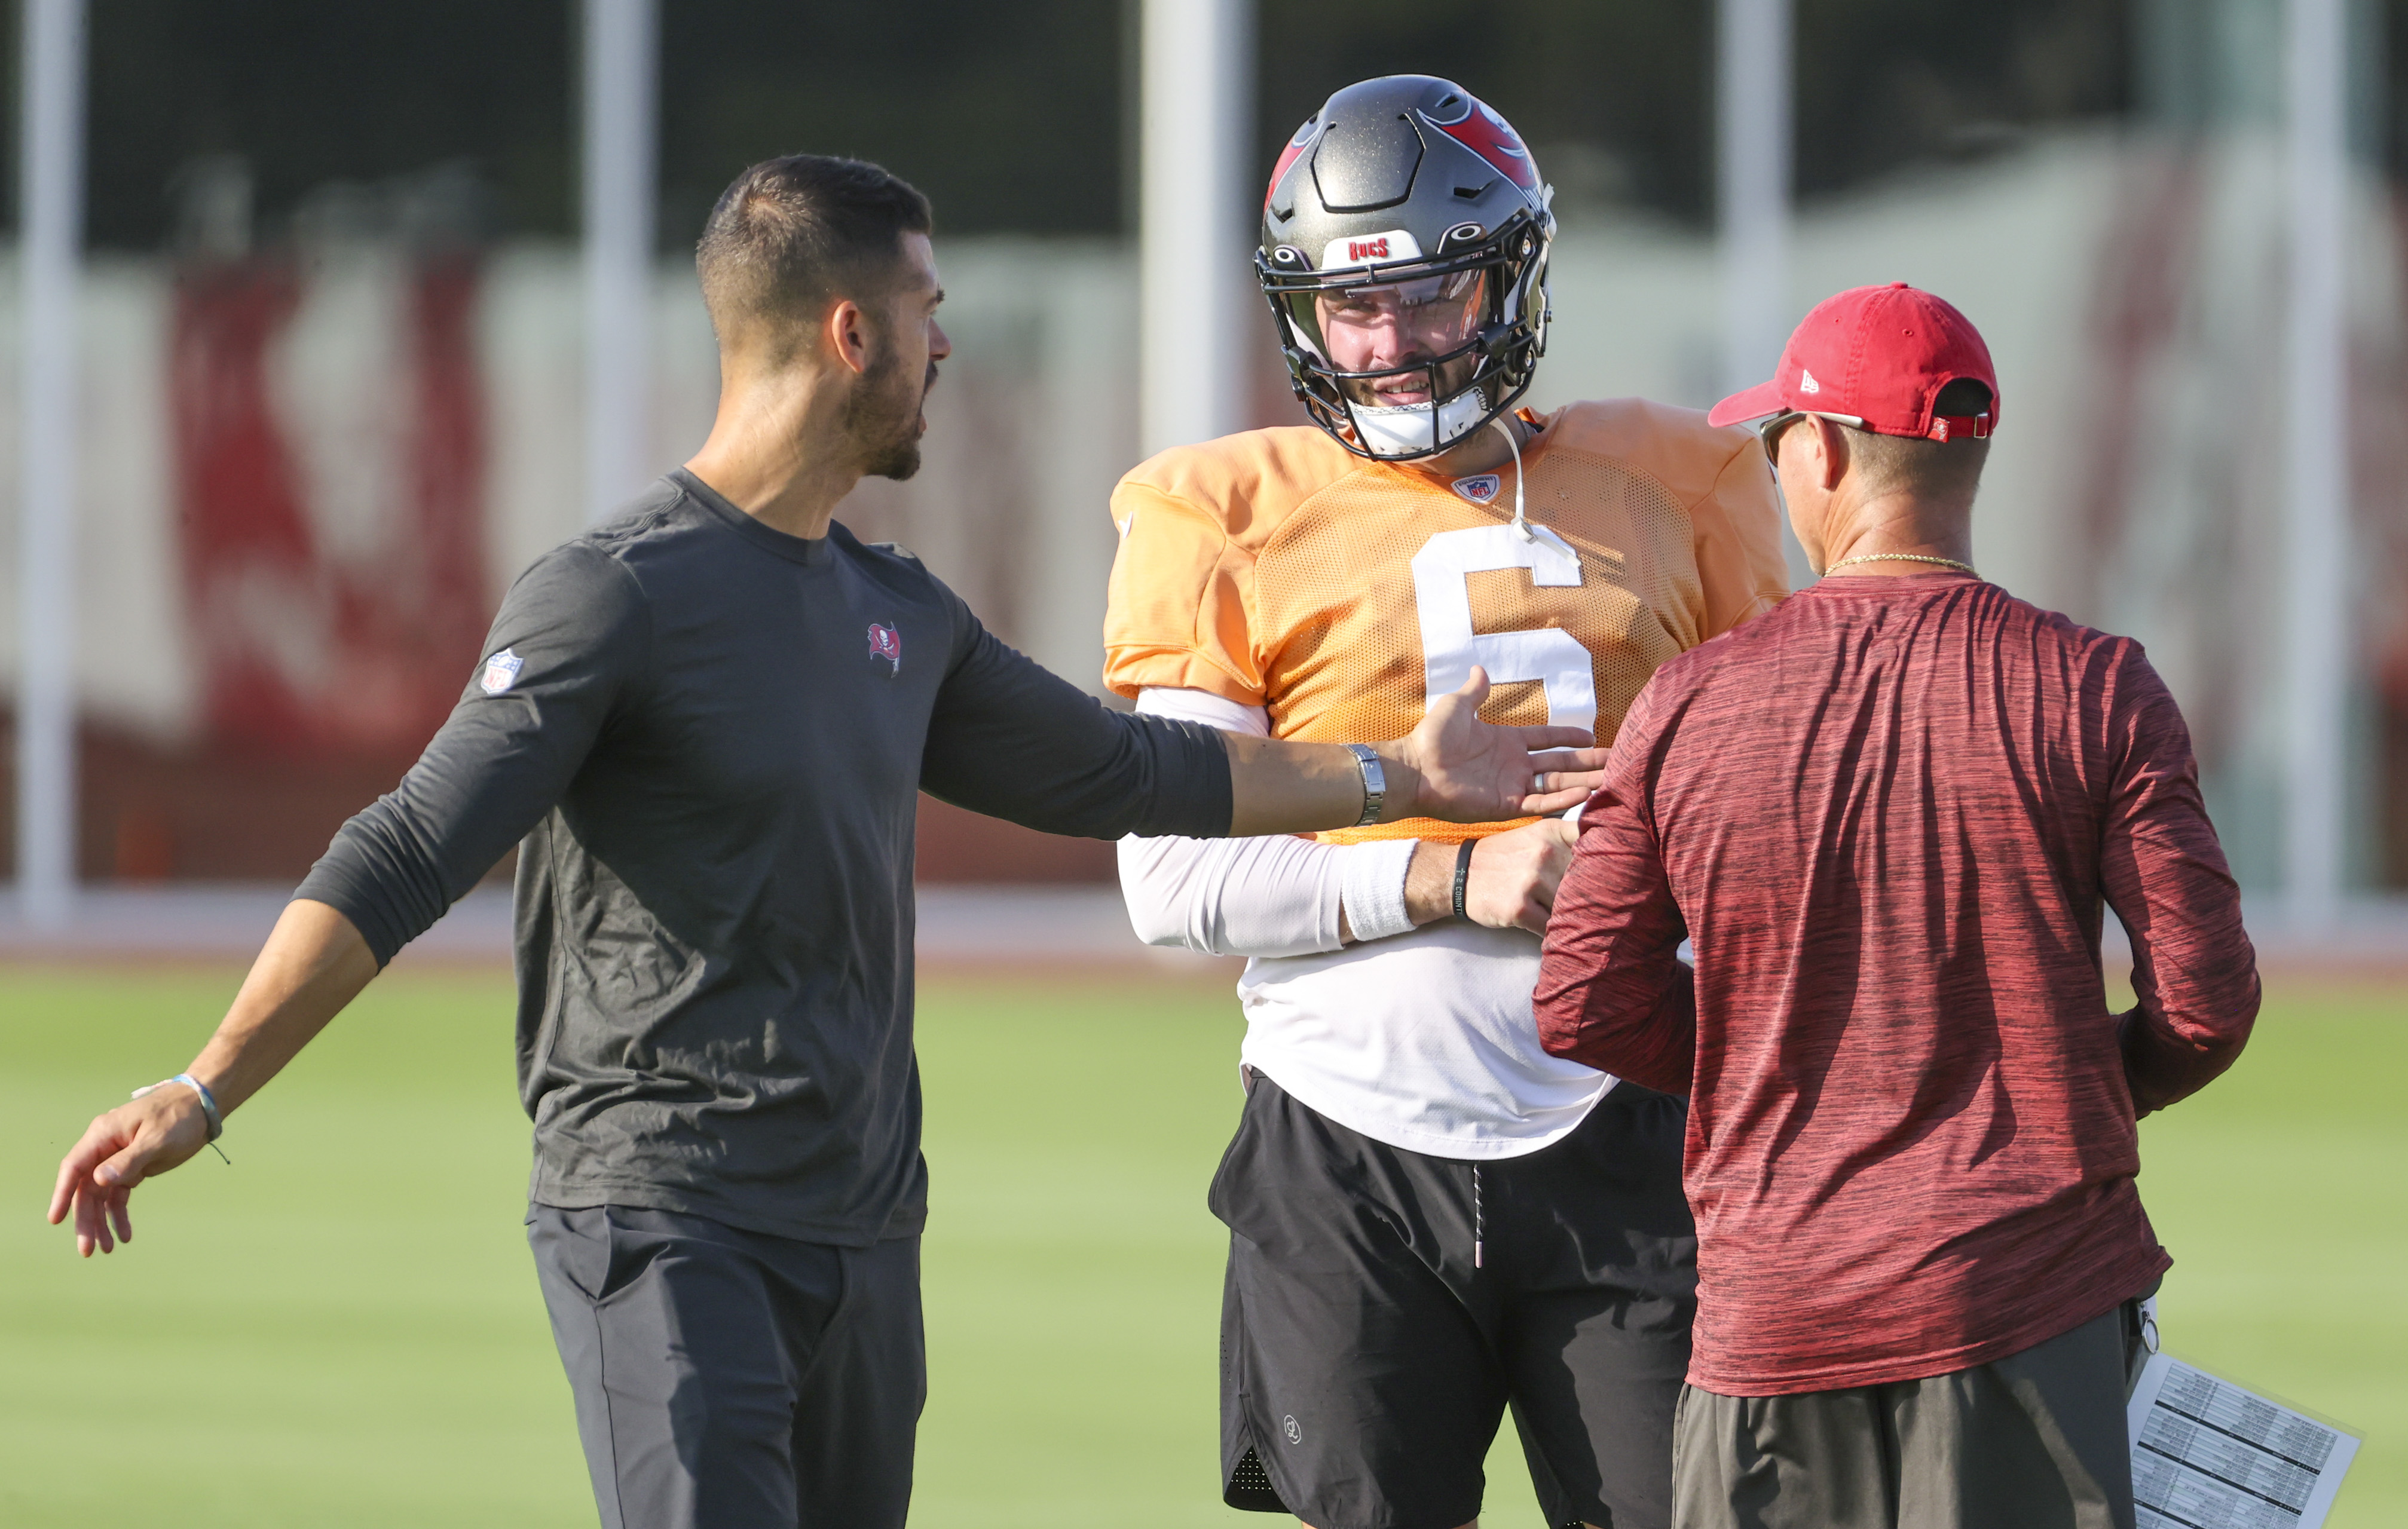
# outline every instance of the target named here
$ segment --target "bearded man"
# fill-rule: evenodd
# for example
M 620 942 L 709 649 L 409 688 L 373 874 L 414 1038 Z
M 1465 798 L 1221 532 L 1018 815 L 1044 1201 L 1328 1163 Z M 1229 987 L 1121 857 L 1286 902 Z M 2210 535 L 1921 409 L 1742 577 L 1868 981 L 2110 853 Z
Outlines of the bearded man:
M 1231 1232 L 1223 1317 L 1222 1487 L 1230 1507 L 1293 1513 L 1314 1529 L 1457 1529 L 1480 1513 L 1488 1448 L 1510 1405 L 1548 1523 L 1662 1529 L 1671 1513 L 1671 1421 L 1688 1355 L 1696 1238 L 1679 1187 L 1684 1103 L 1542 1051 L 1531 1012 L 1541 938 L 1575 834 L 1570 822 L 1546 817 L 1468 827 L 1398 822 L 1303 838 L 1132 837 L 1120 860 L 1133 925 L 1148 941 L 1251 958 L 1243 979 L 1245 1107 L 1210 1200 Z M 1140 711 L 1280 738 L 1403 736 L 1478 666 L 1496 681 L 1498 719 L 1592 727 L 1603 742 L 1658 664 L 1774 607 L 1785 593 L 1773 482 L 1749 436 L 1693 411 L 1633 399 L 1570 403 L 1545 416 L 1514 407 L 1532 383 L 1547 333 L 1551 198 L 1530 152 L 1501 114 L 1448 79 L 1397 75 L 1338 91 L 1289 140 L 1268 183 L 1256 269 L 1308 425 L 1254 430 L 1167 451 L 1127 475 L 1111 502 L 1123 536 L 1108 604 L 1106 679 Z
M 913 826 L 917 793 L 1064 834 L 1261 835 L 1432 813 L 1470 822 L 1571 804 L 1594 783 L 1595 754 L 1533 759 L 1526 745 L 1585 739 L 1584 730 L 1490 728 L 1472 718 L 1487 686 L 1478 675 L 1413 736 L 1390 745 L 1272 744 L 1164 719 L 1120 717 L 1000 643 L 909 553 L 858 542 L 833 516 L 862 476 L 909 477 L 917 466 L 923 400 L 946 353 L 925 198 L 874 164 L 799 155 L 752 166 L 721 198 L 696 260 L 721 350 L 722 398 L 702 450 L 607 522 L 540 558 L 512 587 L 461 703 L 397 790 L 348 822 L 287 908 L 218 1032 L 187 1071 L 96 1120 L 62 1165 L 50 1218 L 73 1215 L 85 1253 L 130 1235 L 125 1198 L 136 1184 L 191 1157 L 408 943 L 517 843 L 518 1076 L 536 1135 L 528 1229 L 606 1526 L 902 1525 L 925 1378 L 917 1270 L 926 1190 L 911 1030 Z

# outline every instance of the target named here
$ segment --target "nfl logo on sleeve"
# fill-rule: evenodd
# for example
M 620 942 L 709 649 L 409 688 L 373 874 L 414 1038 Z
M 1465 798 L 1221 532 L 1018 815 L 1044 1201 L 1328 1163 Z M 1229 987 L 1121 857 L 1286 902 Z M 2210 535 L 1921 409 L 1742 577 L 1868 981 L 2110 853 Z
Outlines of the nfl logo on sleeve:
M 509 648 L 488 657 L 480 677 L 480 687 L 490 695 L 497 695 L 509 689 L 523 669 L 524 660 Z
M 1489 473 L 1457 479 L 1453 481 L 1452 488 L 1462 497 L 1474 504 L 1486 505 L 1496 498 L 1501 487 L 1501 479 L 1498 474 Z

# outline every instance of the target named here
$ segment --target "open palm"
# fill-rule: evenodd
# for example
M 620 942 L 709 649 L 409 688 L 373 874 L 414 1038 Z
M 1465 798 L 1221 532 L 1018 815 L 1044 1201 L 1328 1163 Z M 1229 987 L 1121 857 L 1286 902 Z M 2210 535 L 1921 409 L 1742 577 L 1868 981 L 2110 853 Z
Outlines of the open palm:
M 1489 822 L 1566 810 L 1585 801 L 1600 781 L 1608 750 L 1586 746 L 1594 736 L 1587 729 L 1555 726 L 1514 727 L 1484 723 L 1476 715 L 1492 689 L 1484 670 L 1475 666 L 1462 689 L 1435 700 L 1421 724 L 1401 743 L 1404 756 L 1422 776 L 1414 807 L 1419 814 L 1461 822 Z

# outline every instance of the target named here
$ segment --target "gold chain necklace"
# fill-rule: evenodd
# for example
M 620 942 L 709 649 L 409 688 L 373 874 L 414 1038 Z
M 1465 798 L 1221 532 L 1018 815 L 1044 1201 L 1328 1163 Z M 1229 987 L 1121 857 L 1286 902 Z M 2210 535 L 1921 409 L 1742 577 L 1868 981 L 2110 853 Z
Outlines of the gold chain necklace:
M 1868 554 L 1844 559 L 1828 565 L 1825 574 L 1850 565 L 1881 561 L 1901 561 L 1939 565 L 1960 571 L 1975 578 L 1981 578 L 1977 570 L 1970 564 L 1947 558 L 1916 554 Z

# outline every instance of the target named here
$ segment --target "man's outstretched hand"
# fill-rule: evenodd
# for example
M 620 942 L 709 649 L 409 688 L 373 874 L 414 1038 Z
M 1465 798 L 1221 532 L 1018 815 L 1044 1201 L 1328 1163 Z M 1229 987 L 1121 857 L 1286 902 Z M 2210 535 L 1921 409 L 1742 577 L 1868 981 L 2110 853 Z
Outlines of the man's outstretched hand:
M 1418 816 L 1460 822 L 1486 822 L 1564 811 L 1584 802 L 1600 782 L 1608 750 L 1586 746 L 1594 736 L 1586 729 L 1555 726 L 1512 727 L 1483 723 L 1476 715 L 1492 688 L 1484 669 L 1474 667 L 1462 689 L 1438 699 L 1413 732 L 1391 746 L 1416 777 L 1409 808 L 1391 816 Z
M 61 1165 L 47 1219 L 55 1225 L 73 1214 L 78 1253 L 112 1252 L 117 1243 L 132 1239 L 129 1202 L 130 1192 L 148 1176 L 173 1168 L 200 1151 L 208 1142 L 208 1122 L 197 1094 L 183 1084 L 171 1082 L 94 1119 Z
M 210 1087 L 220 1107 L 229 1115 L 280 1070 L 378 973 L 377 959 L 350 920 L 327 904 L 297 898 L 286 907 L 217 1032 L 187 1070 Z M 132 1239 L 128 1196 L 137 1185 L 191 1159 L 208 1144 L 208 1120 L 197 1093 L 182 1083 L 169 1081 L 95 1118 L 61 1163 L 47 1219 L 55 1225 L 73 1214 L 78 1251 L 85 1257 Z
M 1474 667 L 1462 689 L 1439 698 L 1411 735 L 1373 746 L 1384 778 L 1384 795 L 1375 821 L 1383 823 L 1421 817 L 1465 822 L 1488 822 L 1561 811 L 1584 803 L 1601 779 L 1606 750 L 1579 747 L 1592 737 L 1586 729 L 1564 727 L 1501 727 L 1481 722 L 1475 714 L 1491 690 L 1484 670 Z M 1227 835 L 1234 837 L 1306 833 L 1354 825 L 1366 806 L 1366 779 L 1354 753 L 1339 745 L 1224 732 L 1230 766 L 1231 815 Z

